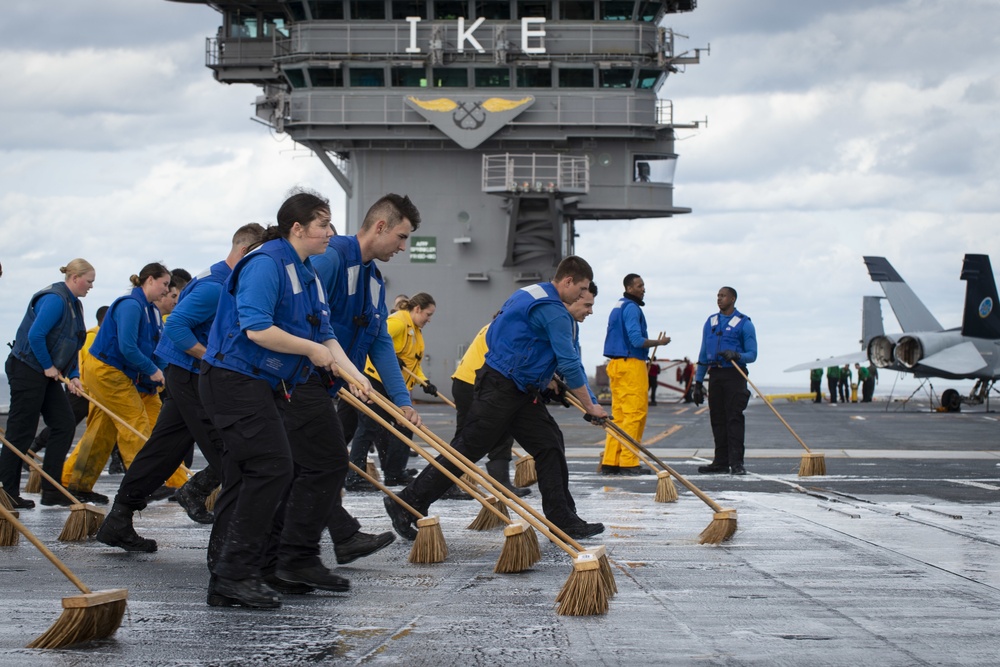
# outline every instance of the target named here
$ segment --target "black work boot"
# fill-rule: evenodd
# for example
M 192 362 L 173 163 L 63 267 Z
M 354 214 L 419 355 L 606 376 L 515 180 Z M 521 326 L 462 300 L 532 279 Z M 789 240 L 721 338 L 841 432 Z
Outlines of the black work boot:
M 513 485 L 510 478 L 510 460 L 496 459 L 498 460 L 488 460 L 486 466 L 487 474 L 518 497 L 523 497 L 530 494 L 531 490 L 527 488 L 520 488 Z
M 156 552 L 157 544 L 155 540 L 143 538 L 135 532 L 132 522 L 133 510 L 119 502 L 115 502 L 101 526 L 96 535 L 97 540 L 110 546 L 118 547 L 131 552 Z
M 336 544 L 334 549 L 336 558 L 338 564 L 346 564 L 358 559 L 372 554 L 392 544 L 395 540 L 395 535 L 391 532 L 384 532 L 378 535 L 368 534 L 358 530 L 355 534 L 345 541 Z
M 214 513 L 206 508 L 206 501 L 208 497 L 221 482 L 210 466 L 198 472 L 174 493 L 174 498 L 193 521 L 203 524 L 212 524 L 214 520 Z

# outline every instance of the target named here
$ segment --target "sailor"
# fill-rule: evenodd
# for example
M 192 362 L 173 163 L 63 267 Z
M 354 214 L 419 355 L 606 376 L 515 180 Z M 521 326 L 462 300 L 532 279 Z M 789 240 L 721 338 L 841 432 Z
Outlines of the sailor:
M 697 468 L 700 473 L 730 473 L 734 475 L 745 475 L 744 459 L 745 411 L 750 395 L 746 380 L 734 366 L 738 366 L 746 374 L 746 366 L 757 359 L 757 345 L 755 329 L 749 317 L 735 309 L 737 293 L 733 287 L 723 286 L 717 293 L 719 312 L 710 316 L 704 326 L 693 395 L 696 404 L 700 405 L 704 400 L 704 378 L 709 373 L 710 389 L 708 397 L 711 423 L 715 445 L 715 450 L 712 464 Z
M 73 438 L 76 422 L 69 400 L 59 378 L 69 378 L 68 390 L 76 396 L 82 392 L 78 364 L 78 353 L 84 343 L 86 332 L 83 310 L 80 298 L 86 296 L 93 286 L 96 274 L 93 265 L 78 257 L 59 269 L 65 276 L 64 281 L 55 283 L 37 292 L 30 300 L 5 365 L 11 394 L 6 436 L 10 443 L 21 452 L 27 451 L 32 444 L 41 415 L 51 429 L 44 461 L 43 469 L 54 479 L 61 477 L 65 457 Z M 4 446 L 0 455 L 0 482 L 12 500 L 15 509 L 28 509 L 34 507 L 34 502 L 19 495 L 22 460 Z M 65 498 L 51 483 L 43 479 L 41 501 L 42 505 L 67 505 Z
M 167 294 L 170 280 L 169 270 L 160 263 L 150 263 L 130 279 L 132 290 L 112 303 L 89 352 L 94 361 L 93 366 L 86 369 L 86 389 L 94 399 L 135 429 L 128 428 L 101 410 L 89 412 L 86 430 L 63 467 L 62 482 L 79 500 L 103 504 L 109 502 L 106 496 L 93 492 L 93 487 L 110 455 L 115 436 L 125 467 L 129 466 L 144 444 L 162 407 L 158 394 L 163 385 L 163 373 L 153 360 L 154 352 L 162 334 L 162 317 L 154 304 Z M 187 469 L 178 469 L 167 483 L 179 488 L 187 479 Z
M 209 582 L 208 605 L 278 608 L 281 596 L 262 579 L 265 550 L 279 508 L 288 493 L 281 539 L 301 549 L 280 554 L 277 574 L 286 580 L 308 578 L 312 585 L 331 590 L 345 590 L 348 582 L 329 571 L 320 560 L 315 515 L 329 512 L 329 507 L 314 503 L 313 493 L 287 492 L 293 480 L 292 453 L 281 414 L 297 384 L 307 381 L 315 367 L 354 374 L 367 393 L 367 381 L 345 356 L 330 325 L 328 307 L 324 291 L 308 259 L 324 251 L 333 233 L 328 202 L 312 193 L 299 192 L 287 198 L 277 213 L 277 225 L 269 227 L 262 246 L 239 261 L 226 282 L 202 360 L 199 390 L 205 409 L 223 438 L 223 487 L 215 506 L 215 520 L 208 548 Z
M 534 457 L 544 512 L 547 518 L 573 538 L 580 539 L 598 534 L 604 530 L 603 524 L 586 522 L 577 515 L 574 501 L 568 489 L 568 472 L 562 433 L 538 394 L 548 387 L 556 370 L 563 374 L 566 384 L 592 417 L 600 421 L 608 417 L 604 409 L 593 402 L 574 342 L 574 321 L 566 308 L 587 291 L 593 275 L 590 265 L 580 257 L 569 256 L 560 263 L 552 281 L 523 287 L 509 298 L 488 330 L 486 340 L 489 348 L 485 363 L 478 372 L 466 423 L 450 443 L 459 452 L 475 462 L 499 444 L 508 432 Z M 451 485 L 450 479 L 433 466 L 428 466 L 398 496 L 423 514 Z M 416 537 L 412 515 L 390 499 L 384 503 L 397 533 L 410 540 Z M 459 468 L 442 455 L 436 460 L 455 474 L 459 474 Z
M 223 284 L 239 260 L 262 240 L 265 230 L 258 223 L 251 223 L 238 229 L 234 235 L 227 258 L 216 263 L 185 286 L 164 326 L 165 334 L 156 348 L 156 355 L 164 367 L 164 376 L 169 392 L 164 392 L 162 408 L 148 440 L 124 475 L 112 507 L 96 536 L 98 541 L 130 551 L 154 552 L 157 547 L 155 540 L 142 538 L 134 531 L 132 514 L 145 508 L 150 495 L 165 482 L 182 462 L 193 440 L 198 444 L 209 465 L 176 492 L 175 498 L 193 520 L 210 524 L 215 518 L 205 507 L 206 498 L 221 482 L 219 473 L 222 469 L 222 440 L 202 406 L 198 386 L 200 363 L 217 310 Z
M 817 403 L 822 403 L 822 397 L 821 384 L 824 372 L 822 368 L 815 368 L 810 371 L 810 392 L 815 395 L 814 402 Z
M 648 338 L 647 326 L 643 311 L 645 290 L 644 280 L 638 275 L 630 272 L 623 280 L 625 291 L 610 313 L 604 347 L 604 356 L 609 358 L 607 371 L 612 397 L 612 406 L 615 423 L 635 440 L 641 442 L 648 412 L 647 394 L 650 386 L 648 371 L 649 348 L 670 343 L 670 337 L 662 336 L 655 339 Z M 650 471 L 640 467 L 638 458 L 616 438 L 609 434 L 606 439 L 601 471 L 605 474 L 637 475 Z
M 835 405 L 838 401 L 837 400 L 841 370 L 839 366 L 835 365 L 827 368 L 827 373 L 828 389 L 830 393 L 830 403 Z

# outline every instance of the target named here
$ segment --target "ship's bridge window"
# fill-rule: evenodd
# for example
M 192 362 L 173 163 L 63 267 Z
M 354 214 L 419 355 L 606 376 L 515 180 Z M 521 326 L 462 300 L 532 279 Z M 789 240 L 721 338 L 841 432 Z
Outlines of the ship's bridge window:
M 633 16 L 634 2 L 627 0 L 601 0 L 600 7 L 599 19 L 609 21 L 631 21 Z
M 552 79 L 551 70 L 547 68 L 516 68 L 518 88 L 552 88 Z
M 344 3 L 340 0 L 333 1 L 327 0 L 309 0 L 309 6 L 312 20 L 342 20 L 345 18 L 344 13 Z
M 350 85 L 352 88 L 359 87 L 385 87 L 385 74 L 383 68 L 350 68 Z
M 677 160 L 676 155 L 665 155 L 637 154 L 633 157 L 633 182 L 668 184 L 673 184 Z
M 432 73 L 432 79 L 434 87 L 457 87 L 464 88 L 468 87 L 468 71 L 463 68 L 433 68 Z
M 460 17 L 464 18 L 468 18 L 468 3 L 463 1 L 450 1 L 436 0 L 434 4 L 434 19 L 454 20 Z
M 532 17 L 543 17 L 547 19 L 552 19 L 552 3 L 548 1 L 534 0 L 518 0 L 517 5 L 517 18 Z
M 508 0 L 478 0 L 475 5 L 475 12 L 476 18 L 482 17 L 491 20 L 511 20 L 511 15 L 510 4 Z
M 560 3 L 560 18 L 563 20 L 580 20 L 593 21 L 595 16 L 593 0 L 576 1 L 564 0 Z
M 285 21 L 284 17 L 265 17 L 265 21 L 263 25 L 264 29 L 264 36 L 270 38 L 276 34 L 285 37 L 289 37 L 289 29 Z
M 282 72 L 293 88 L 303 88 L 307 87 L 307 84 L 304 70 L 299 68 L 293 69 L 286 69 Z
M 426 18 L 427 14 L 426 8 L 427 4 L 426 0 L 392 0 L 392 18 L 396 20 L 401 20 L 410 17 L 417 17 Z
M 474 79 L 476 88 L 483 88 L 496 87 L 509 88 L 511 84 L 510 79 L 510 72 L 509 68 L 476 68 L 474 71 Z
M 637 84 L 637 88 L 642 89 L 654 89 L 663 73 L 662 71 L 653 69 L 640 69 Z
M 600 78 L 600 88 L 630 88 L 632 84 L 633 70 L 630 68 L 615 68 L 611 69 L 603 69 L 599 70 Z
M 350 18 L 355 19 L 384 20 L 386 16 L 384 0 L 350 0 Z
M 558 80 L 558 86 L 561 88 L 594 88 L 594 68 L 561 68 L 557 70 Z
M 418 68 L 410 67 L 395 67 L 391 69 L 391 78 L 393 87 L 427 87 L 426 70 L 422 67 Z
M 259 37 L 259 23 L 256 15 L 245 15 L 238 11 L 230 13 L 230 27 L 229 36 L 233 38 L 248 39 L 253 39 Z
M 657 13 L 662 6 L 662 2 L 644 1 L 640 1 L 637 14 L 637 20 L 645 22 L 651 22 L 655 21 Z
M 312 87 L 321 87 L 325 88 L 332 87 L 343 87 L 343 76 L 340 68 L 322 67 L 309 67 L 308 72 Z

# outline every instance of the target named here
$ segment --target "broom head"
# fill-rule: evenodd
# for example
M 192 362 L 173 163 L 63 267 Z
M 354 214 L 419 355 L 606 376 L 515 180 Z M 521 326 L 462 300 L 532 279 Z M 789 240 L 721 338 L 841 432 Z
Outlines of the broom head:
M 669 472 L 664 470 L 657 473 L 657 487 L 654 501 L 660 503 L 665 503 L 676 502 L 678 499 L 678 493 Z
M 78 503 L 70 506 L 70 514 L 58 538 L 60 541 L 69 542 L 83 541 L 96 534 L 104 519 L 105 515 L 104 511 L 89 503 Z
M 600 566 L 597 557 L 592 553 L 584 551 L 579 553 L 573 563 L 573 570 L 556 599 L 558 615 L 585 616 L 606 614 L 608 610 L 608 596 L 600 574 Z
M 41 475 L 37 469 L 33 467 L 31 467 L 28 478 L 24 488 L 24 493 L 41 493 Z
M 27 645 L 27 648 L 55 649 L 79 643 L 111 637 L 120 626 L 126 606 L 128 589 L 111 589 L 62 599 L 63 613 L 46 632 Z
M 802 477 L 811 476 L 826 476 L 825 454 L 809 452 L 802 455 L 798 476 Z
M 366 473 L 371 477 L 377 481 L 381 481 L 381 477 L 376 465 L 372 459 L 368 457 L 366 467 Z
M 534 458 L 530 455 L 526 455 L 517 459 L 515 466 L 515 474 L 513 482 L 515 486 L 523 488 L 531 486 L 537 483 L 537 475 Z
M 447 559 L 448 551 L 438 516 L 429 516 L 417 520 L 418 532 L 408 559 L 410 563 L 420 564 L 439 563 Z
M 512 523 L 504 528 L 505 541 L 499 557 L 494 569 L 494 573 L 517 573 L 525 571 L 542 558 L 534 529 L 522 521 Z
M 699 535 L 699 544 L 718 544 L 730 539 L 737 529 L 737 513 L 735 509 L 725 509 L 714 513 L 713 520 L 705 530 Z
M 2 484 L 0 484 L 0 504 L 6 509 L 10 511 L 14 510 L 13 502 L 9 495 L 3 488 Z
M 594 554 L 598 560 L 600 574 L 608 598 L 613 597 L 618 591 L 613 572 L 611 568 L 609 559 L 604 545 L 598 545 L 598 546 L 584 550 L 584 552 Z
M 482 506 L 478 515 L 469 525 L 466 529 L 484 531 L 507 525 L 507 523 L 502 520 L 485 506 Z M 503 515 L 510 518 L 506 505 L 499 503 L 498 499 L 494 496 L 488 496 L 486 500 L 492 507 L 496 509 Z
M 206 509 L 210 511 L 214 511 L 215 504 L 219 495 L 221 491 L 221 486 L 218 486 L 206 497 L 205 504 Z
M 14 525 L 4 518 L 0 516 L 0 547 L 9 546 L 17 546 L 20 534 Z M 19 512 L 13 510 L 9 510 L 15 519 L 19 517 Z

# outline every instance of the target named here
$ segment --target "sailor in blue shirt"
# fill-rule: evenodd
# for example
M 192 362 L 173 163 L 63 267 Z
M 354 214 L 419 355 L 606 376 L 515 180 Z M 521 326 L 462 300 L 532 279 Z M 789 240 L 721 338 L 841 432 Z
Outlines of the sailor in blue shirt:
M 250 248 L 259 244 L 265 231 L 261 224 L 251 223 L 242 227 L 234 234 L 227 258 L 218 262 L 188 283 L 178 298 L 177 304 L 164 325 L 164 333 L 154 354 L 162 367 L 168 392 L 164 392 L 162 408 L 148 440 L 125 473 L 111 510 L 96 535 L 98 541 L 130 551 L 154 552 L 157 547 L 155 540 L 142 538 L 135 532 L 132 521 L 133 513 L 146 507 L 148 497 L 168 479 L 183 461 L 194 439 L 210 464 L 175 492 L 175 498 L 192 519 L 200 523 L 212 523 L 215 517 L 205 506 L 205 500 L 221 482 L 222 458 L 222 439 L 203 408 L 198 390 L 199 368 L 225 281 Z
M 557 370 L 589 414 L 598 419 L 607 418 L 607 413 L 593 401 L 574 341 L 574 321 L 567 308 L 588 290 L 593 274 L 591 267 L 582 258 L 571 256 L 561 262 L 552 281 L 521 288 L 509 298 L 487 331 L 488 350 L 485 363 L 477 372 L 472 404 L 462 430 L 456 434 L 451 445 L 474 462 L 500 443 L 508 432 L 534 457 L 544 513 L 549 520 L 575 540 L 603 532 L 603 524 L 586 522 L 576 514 L 574 502 L 568 488 L 568 472 L 562 433 L 538 394 L 551 384 Z M 428 466 L 398 496 L 423 514 L 451 485 L 450 479 L 432 466 Z M 409 540 L 415 534 L 412 527 L 413 517 L 393 501 L 384 503 L 397 533 Z M 442 455 L 436 460 L 456 475 L 460 470 Z
M 83 390 L 79 379 L 78 353 L 84 342 L 86 329 L 80 297 L 85 296 L 93 286 L 96 270 L 84 259 L 75 259 L 60 269 L 66 280 L 51 285 L 35 294 L 30 301 L 5 366 L 11 393 L 10 406 L 6 424 L 8 441 L 23 453 L 28 450 L 35 436 L 40 415 L 51 429 L 43 468 L 53 479 L 60 479 L 66 455 L 74 435 L 76 422 L 69 400 L 59 378 L 69 378 L 68 390 L 77 395 Z M 4 446 L 0 455 L 0 482 L 13 501 L 15 509 L 28 509 L 34 507 L 34 502 L 19 496 L 22 460 Z M 43 479 L 41 501 L 43 505 L 69 504 L 54 486 Z
M 745 411 L 750 397 L 746 379 L 733 366 L 737 365 L 746 373 L 746 366 L 757 359 L 757 345 L 755 329 L 749 317 L 735 309 L 737 293 L 733 287 L 723 286 L 716 295 L 719 312 L 709 317 L 704 326 L 693 393 L 694 402 L 699 406 L 704 400 L 705 393 L 703 381 L 708 372 L 710 381 L 709 401 L 710 417 L 715 444 L 714 458 L 710 465 L 698 467 L 700 473 L 723 473 L 730 472 L 734 475 L 745 475 L 744 459 Z

